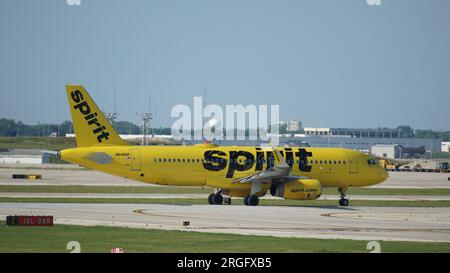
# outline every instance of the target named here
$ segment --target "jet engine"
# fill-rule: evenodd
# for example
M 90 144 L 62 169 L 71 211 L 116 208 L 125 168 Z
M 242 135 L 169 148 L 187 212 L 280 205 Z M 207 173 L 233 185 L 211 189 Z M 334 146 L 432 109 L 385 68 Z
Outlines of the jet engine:
M 294 181 L 283 183 L 275 183 L 271 185 L 270 190 L 271 195 L 274 196 L 281 197 L 285 199 L 296 200 L 314 200 L 320 197 L 322 192 L 322 188 L 319 180 L 315 179 L 299 179 Z

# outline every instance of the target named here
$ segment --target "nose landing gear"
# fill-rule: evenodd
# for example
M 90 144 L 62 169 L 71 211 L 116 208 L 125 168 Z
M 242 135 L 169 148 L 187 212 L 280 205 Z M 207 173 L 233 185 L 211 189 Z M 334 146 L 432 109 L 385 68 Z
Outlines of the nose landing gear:
M 347 206 L 349 205 L 349 201 L 346 197 L 345 199 L 345 191 L 348 189 L 346 188 L 338 188 L 338 192 L 339 192 L 341 199 L 340 197 L 339 204 L 341 206 Z
M 225 197 L 221 195 L 222 190 L 221 189 L 217 189 L 215 193 L 209 195 L 208 198 L 208 203 L 212 205 L 220 205 L 224 203 L 228 205 L 231 205 L 231 197 Z

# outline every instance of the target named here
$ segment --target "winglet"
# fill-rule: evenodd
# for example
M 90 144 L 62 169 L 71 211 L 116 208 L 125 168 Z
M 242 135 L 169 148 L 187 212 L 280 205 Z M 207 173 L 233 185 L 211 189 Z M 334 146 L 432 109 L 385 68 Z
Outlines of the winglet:
M 279 150 L 271 143 L 271 145 L 274 155 L 275 160 L 274 165 L 276 166 L 285 167 L 289 167 L 285 159 L 281 154 Z

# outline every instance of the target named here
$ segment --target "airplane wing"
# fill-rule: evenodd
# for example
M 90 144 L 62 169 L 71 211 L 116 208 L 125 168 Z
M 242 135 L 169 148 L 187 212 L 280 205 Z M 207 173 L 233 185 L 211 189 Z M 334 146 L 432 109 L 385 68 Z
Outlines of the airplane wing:
M 247 176 L 241 177 L 236 179 L 231 183 L 247 183 L 256 182 L 271 183 L 275 179 L 285 182 L 308 177 L 298 176 L 290 176 L 291 168 L 286 162 L 285 158 L 281 154 L 277 148 L 272 145 L 273 154 L 275 159 L 274 166 L 266 170 L 253 173 Z

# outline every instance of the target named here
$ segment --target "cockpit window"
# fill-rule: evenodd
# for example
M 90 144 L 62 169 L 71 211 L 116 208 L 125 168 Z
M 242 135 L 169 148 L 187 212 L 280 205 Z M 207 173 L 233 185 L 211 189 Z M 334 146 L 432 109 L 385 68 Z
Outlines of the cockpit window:
M 372 159 L 368 159 L 367 161 L 369 166 L 374 166 L 378 164 L 376 160 Z

